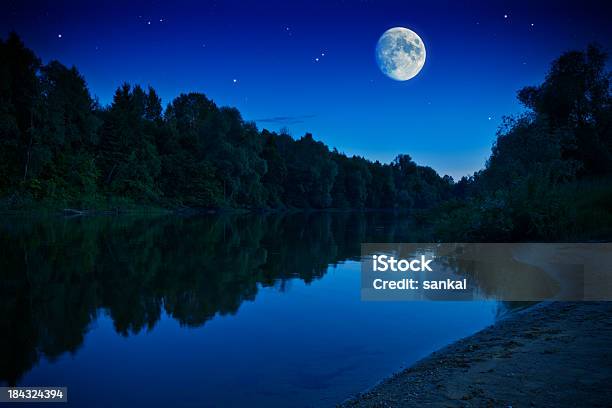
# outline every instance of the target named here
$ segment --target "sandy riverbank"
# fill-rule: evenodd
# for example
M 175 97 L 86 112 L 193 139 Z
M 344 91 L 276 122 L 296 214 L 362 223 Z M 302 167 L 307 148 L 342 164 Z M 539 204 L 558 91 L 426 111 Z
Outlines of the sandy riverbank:
M 436 352 L 407 369 L 387 379 L 369 391 L 343 403 L 342 407 L 528 407 L 612 407 L 612 302 L 595 303 L 553 303 L 536 307 L 509 317 L 486 329 Z

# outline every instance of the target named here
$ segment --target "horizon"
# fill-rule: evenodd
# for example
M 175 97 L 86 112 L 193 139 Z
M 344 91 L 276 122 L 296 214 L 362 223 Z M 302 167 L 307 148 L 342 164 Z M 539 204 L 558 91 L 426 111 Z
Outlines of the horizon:
M 231 2 L 207 5 L 182 2 L 175 7 L 140 1 L 118 10 L 109 5 L 74 4 L 62 1 L 53 6 L 31 2 L 9 4 L 10 12 L 0 18 L 0 28 L 5 34 L 14 29 L 22 39 L 45 63 L 55 59 L 68 66 L 76 66 L 87 82 L 90 93 L 106 106 L 112 101 L 113 92 L 123 83 L 153 87 L 160 95 L 164 107 L 182 93 L 201 92 L 218 105 L 238 108 L 245 121 L 255 122 L 258 128 L 277 132 L 284 128 L 296 139 L 309 132 L 332 149 L 388 164 L 399 154 L 409 154 L 417 164 L 430 167 L 457 180 L 483 168 L 503 117 L 516 115 L 526 111 L 516 99 L 516 92 L 524 86 L 540 84 L 553 59 L 565 51 L 583 49 L 593 41 L 609 51 L 611 29 L 606 25 L 605 13 L 598 12 L 602 5 L 595 2 L 553 10 L 525 2 L 482 6 L 476 11 L 443 2 L 410 7 L 394 1 L 372 4 L 357 2 L 325 4 L 317 8 L 300 2 L 289 7 L 273 0 L 262 5 L 250 1 L 233 8 Z M 376 66 L 374 47 L 381 33 L 395 25 L 413 29 L 423 38 L 428 56 L 422 71 L 410 81 L 398 82 L 385 77 Z M 445 14 L 435 10 L 444 3 Z M 394 8 L 393 19 L 389 19 L 389 8 Z

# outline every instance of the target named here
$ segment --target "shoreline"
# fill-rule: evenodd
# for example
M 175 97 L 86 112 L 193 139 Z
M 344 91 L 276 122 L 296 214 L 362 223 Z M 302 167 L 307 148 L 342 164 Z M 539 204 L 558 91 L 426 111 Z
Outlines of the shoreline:
M 132 206 L 111 208 L 110 207 L 88 208 L 71 208 L 57 207 L 49 208 L 45 207 L 9 208 L 0 209 L 0 215 L 18 215 L 39 214 L 65 216 L 127 215 L 132 214 L 161 213 L 181 215 L 237 214 L 264 214 L 287 213 L 349 213 L 353 212 L 366 213 L 382 213 L 407 214 L 415 211 L 398 208 L 360 208 L 356 207 L 338 208 L 301 208 L 297 207 L 275 208 L 242 208 L 224 207 L 214 208 L 158 206 L 136 204 Z
M 534 306 L 511 315 L 476 333 L 436 351 L 408 368 L 385 379 L 371 389 L 341 403 L 339 407 L 418 407 L 422 406 L 445 407 L 512 407 L 548 406 L 552 407 L 609 406 L 612 398 L 612 302 L 584 302 L 580 303 L 553 302 Z

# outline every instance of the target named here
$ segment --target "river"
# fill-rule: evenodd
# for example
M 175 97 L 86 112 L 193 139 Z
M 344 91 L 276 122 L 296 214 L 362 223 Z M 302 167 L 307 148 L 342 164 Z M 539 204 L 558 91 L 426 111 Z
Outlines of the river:
M 69 406 L 196 406 L 215 407 L 272 406 L 317 407 L 332 406 L 447 344 L 490 325 L 505 312 L 505 304 L 494 301 L 449 302 L 365 302 L 360 299 L 360 244 L 366 242 L 428 242 L 428 238 L 404 215 L 371 212 L 314 212 L 310 213 L 182 216 L 5 217 L 0 220 L 0 244 L 4 251 L 0 261 L 0 383 L 8 386 L 67 386 Z

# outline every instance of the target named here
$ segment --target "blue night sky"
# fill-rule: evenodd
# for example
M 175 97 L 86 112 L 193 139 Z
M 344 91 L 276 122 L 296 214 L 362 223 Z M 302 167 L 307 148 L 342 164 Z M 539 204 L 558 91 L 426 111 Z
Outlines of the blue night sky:
M 295 138 L 309 131 L 317 139 L 348 154 L 389 162 L 399 153 L 409 153 L 417 163 L 434 167 L 439 173 L 459 177 L 482 168 L 503 115 L 516 114 L 522 110 L 514 98 L 519 87 L 540 83 L 552 60 L 566 50 L 583 48 L 590 42 L 597 42 L 610 52 L 612 28 L 606 2 L 423 1 L 419 3 L 407 1 L 172 1 L 42 2 L 16 1 L 3 2 L 0 25 L 3 38 L 13 29 L 46 62 L 54 58 L 69 66 L 76 65 L 101 103 L 108 105 L 117 86 L 124 82 L 153 86 L 163 98 L 164 105 L 181 92 L 196 91 L 204 93 L 219 105 L 237 106 L 246 120 L 256 120 L 258 127 L 274 130 L 286 127 Z M 393 81 L 382 74 L 376 64 L 374 53 L 377 40 L 384 31 L 395 26 L 407 27 L 419 34 L 427 47 L 427 60 L 420 74 L 406 82 Z

